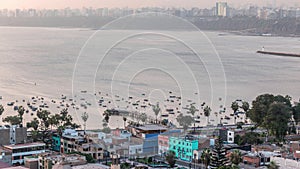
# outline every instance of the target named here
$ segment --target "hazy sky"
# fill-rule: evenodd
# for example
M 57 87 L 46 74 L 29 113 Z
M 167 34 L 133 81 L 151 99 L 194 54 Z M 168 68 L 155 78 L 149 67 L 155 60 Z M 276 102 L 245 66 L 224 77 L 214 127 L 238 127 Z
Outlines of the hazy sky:
M 199 7 L 203 8 L 207 7 L 211 7 L 215 5 L 216 1 L 221 1 L 228 2 L 230 6 L 237 7 L 242 7 L 251 4 L 255 4 L 260 6 L 265 5 L 272 5 L 276 4 L 276 6 L 287 6 L 291 7 L 300 6 L 300 0 L 0 0 L 0 8 L 8 8 L 12 9 L 19 8 L 61 8 L 72 7 L 70 8 L 93 7 L 95 8 L 100 7 L 128 7 L 132 8 L 148 6 L 169 7 L 183 7 L 187 8 L 192 7 Z

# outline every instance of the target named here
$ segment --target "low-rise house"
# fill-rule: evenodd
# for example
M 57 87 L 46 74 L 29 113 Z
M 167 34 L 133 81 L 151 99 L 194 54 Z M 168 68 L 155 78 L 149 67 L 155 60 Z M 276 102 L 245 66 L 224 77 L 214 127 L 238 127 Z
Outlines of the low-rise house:
M 148 138 L 152 137 L 156 137 L 160 134 L 165 132 L 166 130 L 167 132 L 167 128 L 163 126 L 159 125 L 151 124 L 144 124 L 146 125 L 136 126 L 129 126 L 127 127 L 132 134 L 134 136 L 145 139 Z
M 247 155 L 243 156 L 243 162 L 246 164 L 251 165 L 257 167 L 261 166 L 260 165 L 260 158 L 257 154 L 253 153 L 248 153 Z
M 44 153 L 39 155 L 38 157 L 39 165 L 39 169 L 53 169 L 56 164 L 64 166 L 77 166 L 82 165 L 87 163 L 85 156 L 80 155 L 76 154 L 60 154 L 51 152 L 49 153 Z
M 38 164 L 39 162 L 38 157 L 32 156 L 33 157 L 27 156 L 29 157 L 24 157 L 25 168 L 26 167 L 30 169 L 39 169 Z

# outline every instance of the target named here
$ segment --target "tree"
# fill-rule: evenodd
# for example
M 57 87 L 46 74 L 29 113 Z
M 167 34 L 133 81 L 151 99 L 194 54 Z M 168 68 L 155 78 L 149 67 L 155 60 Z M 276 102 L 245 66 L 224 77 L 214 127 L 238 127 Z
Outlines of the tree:
M 204 149 L 201 155 L 201 160 L 205 167 L 205 169 L 207 169 L 210 163 L 211 158 L 211 154 L 210 149 Z
M 22 123 L 22 122 L 19 116 L 17 115 L 15 116 L 8 116 L 2 120 L 4 121 L 2 122 L 6 122 L 11 124 L 12 125 L 18 125 Z
M 242 160 L 242 155 L 240 151 L 239 150 L 235 150 L 231 153 L 230 158 L 231 163 L 233 163 L 233 164 L 238 166 L 240 162 L 241 164 Z
M 268 169 L 279 169 L 279 165 L 277 165 L 275 161 L 271 161 L 269 165 L 268 164 Z
M 84 132 L 86 132 L 86 123 L 89 117 L 89 115 L 85 112 L 84 112 L 81 117 L 84 123 Z
M 229 165 L 229 161 L 226 156 L 226 151 L 223 146 L 223 142 L 221 138 L 217 138 L 219 139 L 216 139 L 214 147 L 212 151 L 211 159 L 210 164 L 211 168 L 215 169 L 223 166 L 227 166 Z
M 25 112 L 25 110 L 23 106 L 19 106 L 18 109 L 18 114 L 20 118 L 21 122 L 20 125 L 24 126 L 23 125 L 23 116 Z
M 166 160 L 168 163 L 170 167 L 170 168 L 174 168 L 175 164 L 176 164 L 175 153 L 174 151 L 168 151 L 168 152 L 165 158 L 166 158 Z
M 237 117 L 237 112 L 239 108 L 238 102 L 237 101 L 233 101 L 235 102 L 232 102 L 231 107 L 234 113 L 234 124 L 236 124 L 236 117 L 237 119 L 236 115 Z
M 4 108 L 1 104 L 0 106 L 0 117 L 1 117 L 4 111 Z
M 0 105 L 0 116 L 3 114 L 4 110 L 4 109 L 3 105 Z
M 139 117 L 141 121 L 145 124 L 147 120 L 147 114 L 145 113 L 143 113 L 139 115 L 141 117 Z
M 300 103 L 298 103 L 293 107 L 292 111 L 293 109 L 293 117 L 297 125 L 299 123 L 300 119 Z
M 38 119 L 36 118 L 34 118 L 31 122 L 27 122 L 27 123 L 26 127 L 29 128 L 33 128 L 36 132 L 38 130 L 39 124 L 40 123 Z
M 184 130 L 185 133 L 186 131 L 190 125 L 194 122 L 194 118 L 191 118 L 193 117 L 186 115 L 187 116 L 183 116 L 182 112 L 176 119 L 180 126 L 182 126 Z
M 206 106 L 203 111 L 204 111 L 204 114 L 207 118 L 207 126 L 209 123 L 209 118 L 211 110 L 212 109 L 208 106 Z
M 243 101 L 242 104 L 242 109 L 243 109 L 245 113 L 247 113 L 250 107 L 249 103 L 245 101 Z
M 124 116 L 123 118 L 124 124 L 124 128 L 125 130 L 127 118 Z
M 270 131 L 279 141 L 283 141 L 289 129 L 289 128 L 288 124 L 291 118 L 291 112 L 288 106 L 283 103 L 277 102 L 279 103 L 275 102 L 271 104 L 268 111 L 268 115 L 265 118 L 265 122 L 264 126 L 268 129 L 266 130 Z
M 193 117 L 193 120 L 194 118 L 195 118 L 195 114 L 197 110 L 195 106 L 193 105 L 195 104 L 190 104 L 190 106 L 187 112 L 187 113 L 192 115 Z M 194 120 L 193 121 L 194 125 L 194 133 L 195 131 L 195 120 Z
M 49 118 L 49 124 L 51 127 L 51 131 L 53 127 L 53 126 L 58 127 L 58 126 L 60 122 L 59 123 L 60 117 L 58 114 L 54 114 L 56 115 L 51 115 Z
M 161 111 L 160 106 L 159 108 L 159 104 L 157 101 L 157 104 L 152 106 L 152 109 L 155 114 L 156 118 L 156 124 L 157 122 L 157 118 L 159 114 Z

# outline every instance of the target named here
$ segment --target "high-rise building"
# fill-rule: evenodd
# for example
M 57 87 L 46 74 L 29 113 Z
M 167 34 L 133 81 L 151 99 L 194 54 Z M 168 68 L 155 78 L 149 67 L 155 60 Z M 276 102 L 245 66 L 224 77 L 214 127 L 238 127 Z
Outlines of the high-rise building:
M 216 15 L 219 16 L 226 17 L 227 15 L 227 9 L 228 7 L 226 2 L 217 2 L 216 5 Z

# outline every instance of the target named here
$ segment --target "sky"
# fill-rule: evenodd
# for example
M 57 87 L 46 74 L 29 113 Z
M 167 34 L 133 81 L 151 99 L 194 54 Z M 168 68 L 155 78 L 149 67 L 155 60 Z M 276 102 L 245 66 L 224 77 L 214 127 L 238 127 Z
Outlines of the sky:
M 131 8 L 144 7 L 180 7 L 189 8 L 194 7 L 205 8 L 209 8 L 215 5 L 216 1 L 221 1 L 219 0 L 0 0 L 0 9 L 6 8 L 13 9 L 19 8 L 22 9 L 26 9 L 30 8 L 41 9 L 45 8 L 50 9 L 57 8 L 59 9 L 69 7 L 74 8 L 91 7 L 96 8 L 107 7 L 111 8 L 116 7 L 127 7 Z M 292 7 L 296 7 L 294 6 L 300 7 L 300 0 L 220 0 L 227 3 L 232 7 L 242 7 L 249 6 L 250 4 L 254 5 L 263 6 L 269 5 L 280 7 L 278 6 Z

